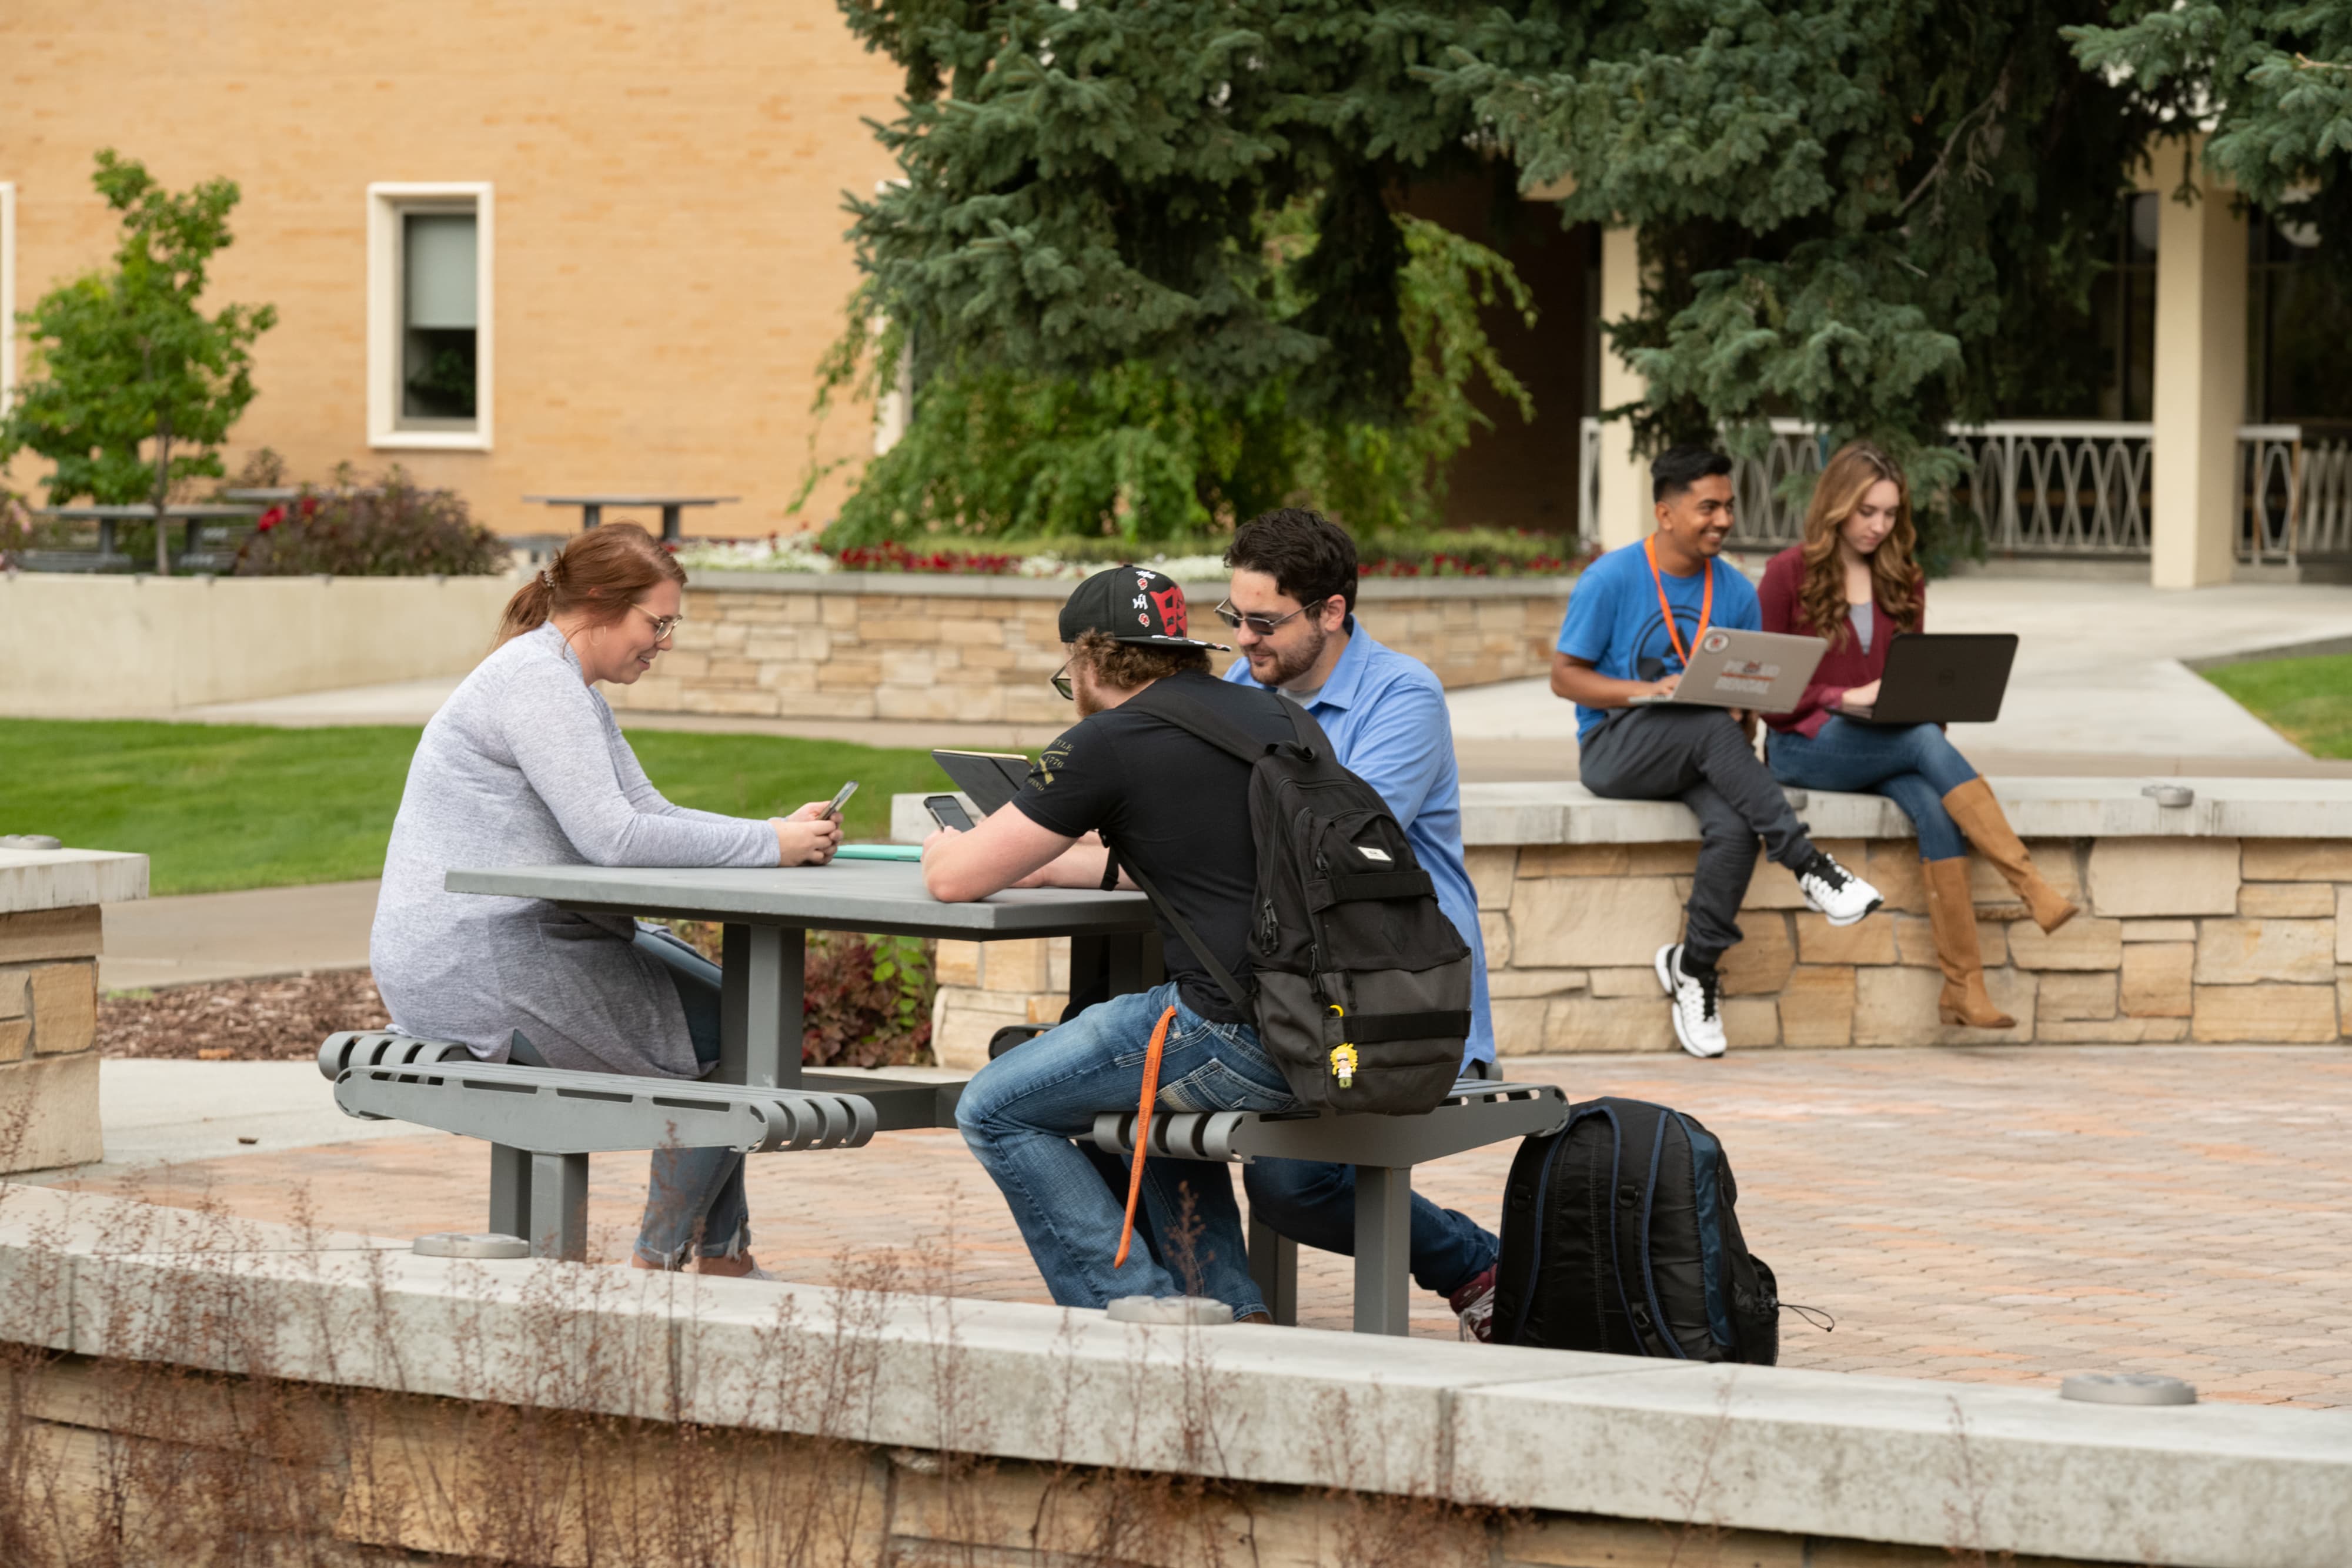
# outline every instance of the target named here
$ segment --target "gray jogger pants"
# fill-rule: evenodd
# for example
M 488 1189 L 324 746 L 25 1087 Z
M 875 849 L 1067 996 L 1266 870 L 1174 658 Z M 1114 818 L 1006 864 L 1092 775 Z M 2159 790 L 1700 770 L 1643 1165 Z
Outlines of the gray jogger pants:
M 1620 711 L 1607 720 L 1583 743 L 1580 779 L 1595 795 L 1622 800 L 1680 800 L 1699 817 L 1701 845 L 1686 911 L 1685 961 L 1709 967 L 1742 937 L 1735 916 L 1752 876 L 1759 837 L 1772 861 L 1794 870 L 1809 862 L 1814 849 L 1778 784 L 1727 710 L 1710 706 L 1659 705 Z

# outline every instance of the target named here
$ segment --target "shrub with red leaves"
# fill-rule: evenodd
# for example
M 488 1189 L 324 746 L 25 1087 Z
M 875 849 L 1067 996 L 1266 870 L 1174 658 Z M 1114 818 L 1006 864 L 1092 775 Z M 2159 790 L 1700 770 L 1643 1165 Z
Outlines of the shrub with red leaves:
M 836 566 L 843 570 L 1009 575 L 1017 572 L 1022 559 L 1019 555 L 946 549 L 919 553 L 896 541 L 886 541 L 878 545 L 845 547 L 835 556 Z
M 934 990 L 931 944 L 918 938 L 810 931 L 806 936 L 803 1063 L 861 1067 L 930 1063 L 931 1006 Z M 672 921 L 669 928 L 715 963 L 721 960 L 721 928 L 717 923 Z

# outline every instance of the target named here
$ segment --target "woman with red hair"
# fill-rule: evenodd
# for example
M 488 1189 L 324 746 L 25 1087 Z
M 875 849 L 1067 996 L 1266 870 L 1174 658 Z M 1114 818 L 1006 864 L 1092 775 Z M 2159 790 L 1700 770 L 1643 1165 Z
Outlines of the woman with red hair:
M 1807 513 L 1802 541 L 1771 558 L 1759 591 L 1764 630 L 1825 637 L 1830 646 L 1795 711 L 1771 717 L 1768 758 L 1776 779 L 1794 787 L 1875 792 L 1895 800 L 1916 825 L 1934 941 L 1944 978 L 1938 1010 L 1944 1023 L 1991 1029 L 2012 1028 L 2016 1020 L 1995 1007 L 1986 991 L 1966 858 L 1971 844 L 1995 866 L 2043 931 L 2053 931 L 2080 911 L 2039 873 L 1987 784 L 1935 724 L 1876 726 L 1844 711 L 1874 705 L 1893 635 L 1924 628 L 1925 575 L 1915 564 L 1916 534 L 1906 481 L 1900 468 L 1877 446 L 1856 441 L 1838 450 L 1821 474 Z
M 510 599 L 494 647 L 425 727 L 393 829 L 370 948 L 375 978 L 396 1030 L 464 1043 L 480 1059 L 581 1071 L 695 1079 L 709 1072 L 719 1056 L 719 969 L 668 933 L 620 916 L 568 911 L 543 900 L 455 894 L 445 886 L 450 869 L 561 863 L 614 866 L 778 866 L 826 862 L 839 842 L 839 827 L 813 801 L 783 819 L 743 820 L 673 805 L 650 784 L 596 684 L 632 684 L 651 668 L 683 618 L 684 570 L 641 528 L 611 524 L 573 539 Z M 639 1268 L 681 1269 L 691 1257 L 702 1273 L 764 1277 L 751 1256 L 741 1154 L 719 1147 L 654 1150 L 650 1190 L 633 1260 Z

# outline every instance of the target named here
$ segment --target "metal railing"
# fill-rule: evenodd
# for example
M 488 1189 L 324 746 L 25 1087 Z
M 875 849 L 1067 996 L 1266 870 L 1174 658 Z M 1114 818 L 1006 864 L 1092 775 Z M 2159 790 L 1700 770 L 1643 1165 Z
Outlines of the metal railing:
M 2147 423 L 2017 420 L 1953 429 L 1949 436 L 1969 465 L 1946 500 L 1981 531 L 1990 552 L 2015 556 L 2144 558 L 2148 550 L 2152 493 L 2150 450 L 2153 428 Z M 1804 508 L 1780 494 L 1790 476 L 1818 473 L 1828 456 L 1817 426 L 1796 419 L 1774 419 L 1762 454 L 1736 459 L 1733 476 L 1736 523 L 1730 544 L 1746 550 L 1780 550 L 1801 538 Z M 1583 421 L 1584 471 L 1579 519 L 1586 538 L 1597 539 L 1599 421 Z
M 2236 558 L 2246 564 L 2296 566 L 2304 561 L 2352 559 L 2352 423 L 2247 424 L 2239 430 L 2236 479 L 2241 506 Z

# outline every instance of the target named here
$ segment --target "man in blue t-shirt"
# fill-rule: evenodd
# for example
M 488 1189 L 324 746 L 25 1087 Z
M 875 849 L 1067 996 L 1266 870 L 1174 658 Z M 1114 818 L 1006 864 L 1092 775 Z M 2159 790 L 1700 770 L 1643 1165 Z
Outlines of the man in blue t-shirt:
M 1793 873 L 1809 904 L 1839 926 L 1859 921 L 1882 903 L 1876 892 L 1816 848 L 1753 747 L 1751 716 L 1705 705 L 1629 706 L 1634 699 L 1672 693 L 1692 648 L 1709 627 L 1759 629 L 1757 592 L 1738 570 L 1718 559 L 1733 522 L 1731 459 L 1706 448 L 1677 445 L 1653 463 L 1655 533 L 1601 557 L 1577 579 L 1558 640 L 1550 682 L 1555 694 L 1578 704 L 1581 782 L 1596 795 L 1616 800 L 1680 800 L 1698 816 L 1701 843 L 1682 941 L 1663 946 L 1654 960 L 1682 1048 L 1696 1057 L 1720 1056 L 1727 1047 L 1720 1016 L 1717 964 L 1742 936 L 1735 916 L 1752 875 L 1759 836 L 1773 860 Z

